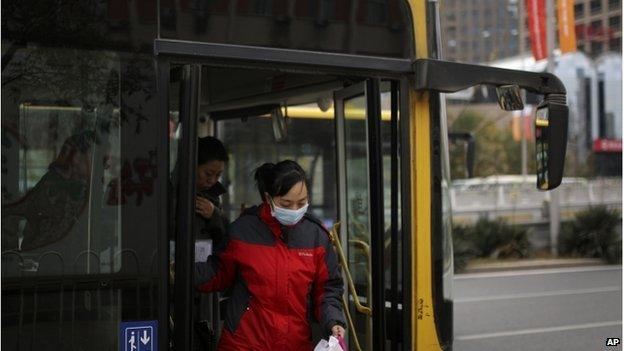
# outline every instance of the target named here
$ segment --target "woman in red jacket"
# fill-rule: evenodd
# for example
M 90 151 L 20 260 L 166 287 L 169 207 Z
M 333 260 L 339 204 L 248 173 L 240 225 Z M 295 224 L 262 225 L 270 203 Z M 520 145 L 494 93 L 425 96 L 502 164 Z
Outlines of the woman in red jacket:
M 263 203 L 246 211 L 228 228 L 229 238 L 224 248 L 205 262 L 196 264 L 195 278 L 198 289 L 203 292 L 219 291 L 232 287 L 231 296 L 227 304 L 224 326 L 218 350 L 312 350 L 310 319 L 316 319 L 327 334 L 342 337 L 345 332 L 345 322 L 341 302 L 343 283 L 337 261 L 326 230 L 318 220 L 306 212 L 308 207 L 308 188 L 304 171 L 295 161 L 286 160 L 276 164 L 266 163 L 256 170 L 255 179 Z

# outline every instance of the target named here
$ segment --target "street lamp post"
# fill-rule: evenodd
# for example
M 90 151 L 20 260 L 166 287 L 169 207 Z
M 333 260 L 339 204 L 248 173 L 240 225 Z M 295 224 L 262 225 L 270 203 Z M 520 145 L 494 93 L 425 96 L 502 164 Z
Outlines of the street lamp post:
M 553 256 L 558 256 L 558 241 L 560 229 L 560 213 L 559 192 L 559 188 L 557 188 L 550 191 L 549 213 L 550 221 L 550 241 L 551 245 L 550 250 Z M 554 0 L 546 0 L 546 29 L 547 59 L 547 72 L 552 73 L 554 70 L 554 60 L 553 51 L 555 47 L 555 21 Z

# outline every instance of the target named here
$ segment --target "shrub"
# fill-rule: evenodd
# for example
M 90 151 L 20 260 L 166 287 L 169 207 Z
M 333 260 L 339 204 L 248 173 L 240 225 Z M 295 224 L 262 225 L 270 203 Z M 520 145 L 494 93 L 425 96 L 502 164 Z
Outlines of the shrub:
M 531 245 L 528 236 L 529 231 L 521 227 L 510 225 L 502 220 L 489 220 L 481 217 L 473 226 L 454 226 L 453 230 L 454 258 L 455 267 L 459 271 L 464 268 L 467 262 L 471 258 L 523 258 L 528 257 L 531 253 Z
M 604 206 L 595 206 L 576 214 L 575 218 L 572 222 L 564 223 L 560 234 L 558 247 L 560 255 L 576 256 L 594 258 L 601 258 L 610 263 L 616 263 L 621 262 L 622 252 L 622 242 L 621 235 L 615 230 L 620 222 L 620 213 L 616 210 L 610 210 Z
M 457 271 L 462 271 L 466 266 L 469 259 L 476 257 L 478 253 L 474 245 L 469 238 L 469 227 L 465 226 L 453 226 L 453 249 L 454 269 Z

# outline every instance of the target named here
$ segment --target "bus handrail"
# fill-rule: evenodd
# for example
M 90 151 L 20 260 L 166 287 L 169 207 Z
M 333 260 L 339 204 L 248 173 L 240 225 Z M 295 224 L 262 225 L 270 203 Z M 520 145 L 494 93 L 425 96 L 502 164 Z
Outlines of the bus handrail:
M 369 244 L 361 240 L 352 239 L 347 242 L 354 245 L 355 247 L 363 252 L 366 258 L 367 264 L 366 278 L 367 288 L 367 301 L 370 301 L 371 297 L 372 279 L 371 273 L 370 248 Z
M 356 351 L 362 351 L 354 324 L 352 317 L 348 308 L 348 303 L 344 295 L 342 297 L 343 310 L 344 309 L 348 324 L 353 337 L 354 343 L 354 344 Z
M 351 275 L 346 258 L 345 259 L 344 253 L 337 234 L 337 231 L 341 223 L 337 222 L 334 225 L 331 231 L 329 231 L 329 236 L 330 240 L 335 247 L 339 257 L 340 262 L 346 277 L 349 290 L 349 293 L 355 297 L 358 297 Z M 363 306 L 356 298 L 354 302 L 357 311 L 372 317 L 372 311 L 371 307 Z
M 371 316 L 372 316 L 372 309 L 361 304 L 358 298 L 348 265 L 337 233 L 341 222 L 337 222 L 333 225 L 332 229 L 328 231 L 330 241 L 334 246 L 338 255 L 342 269 L 347 279 L 350 294 L 354 297 L 354 304 L 358 312 Z M 353 337 L 355 349 L 358 351 L 362 351 L 357 334 L 349 308 L 348 301 L 343 294 L 342 299 L 343 309 L 345 314 Z

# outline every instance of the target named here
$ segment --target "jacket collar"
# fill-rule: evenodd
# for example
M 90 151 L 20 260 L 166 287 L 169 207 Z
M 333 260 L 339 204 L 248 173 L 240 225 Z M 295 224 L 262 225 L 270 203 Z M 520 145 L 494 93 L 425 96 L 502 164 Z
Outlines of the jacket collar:
M 275 237 L 280 238 L 282 234 L 282 225 L 272 216 L 270 206 L 267 202 L 264 202 L 259 206 L 258 215 L 263 222 L 268 226 L 271 231 L 275 236 Z

